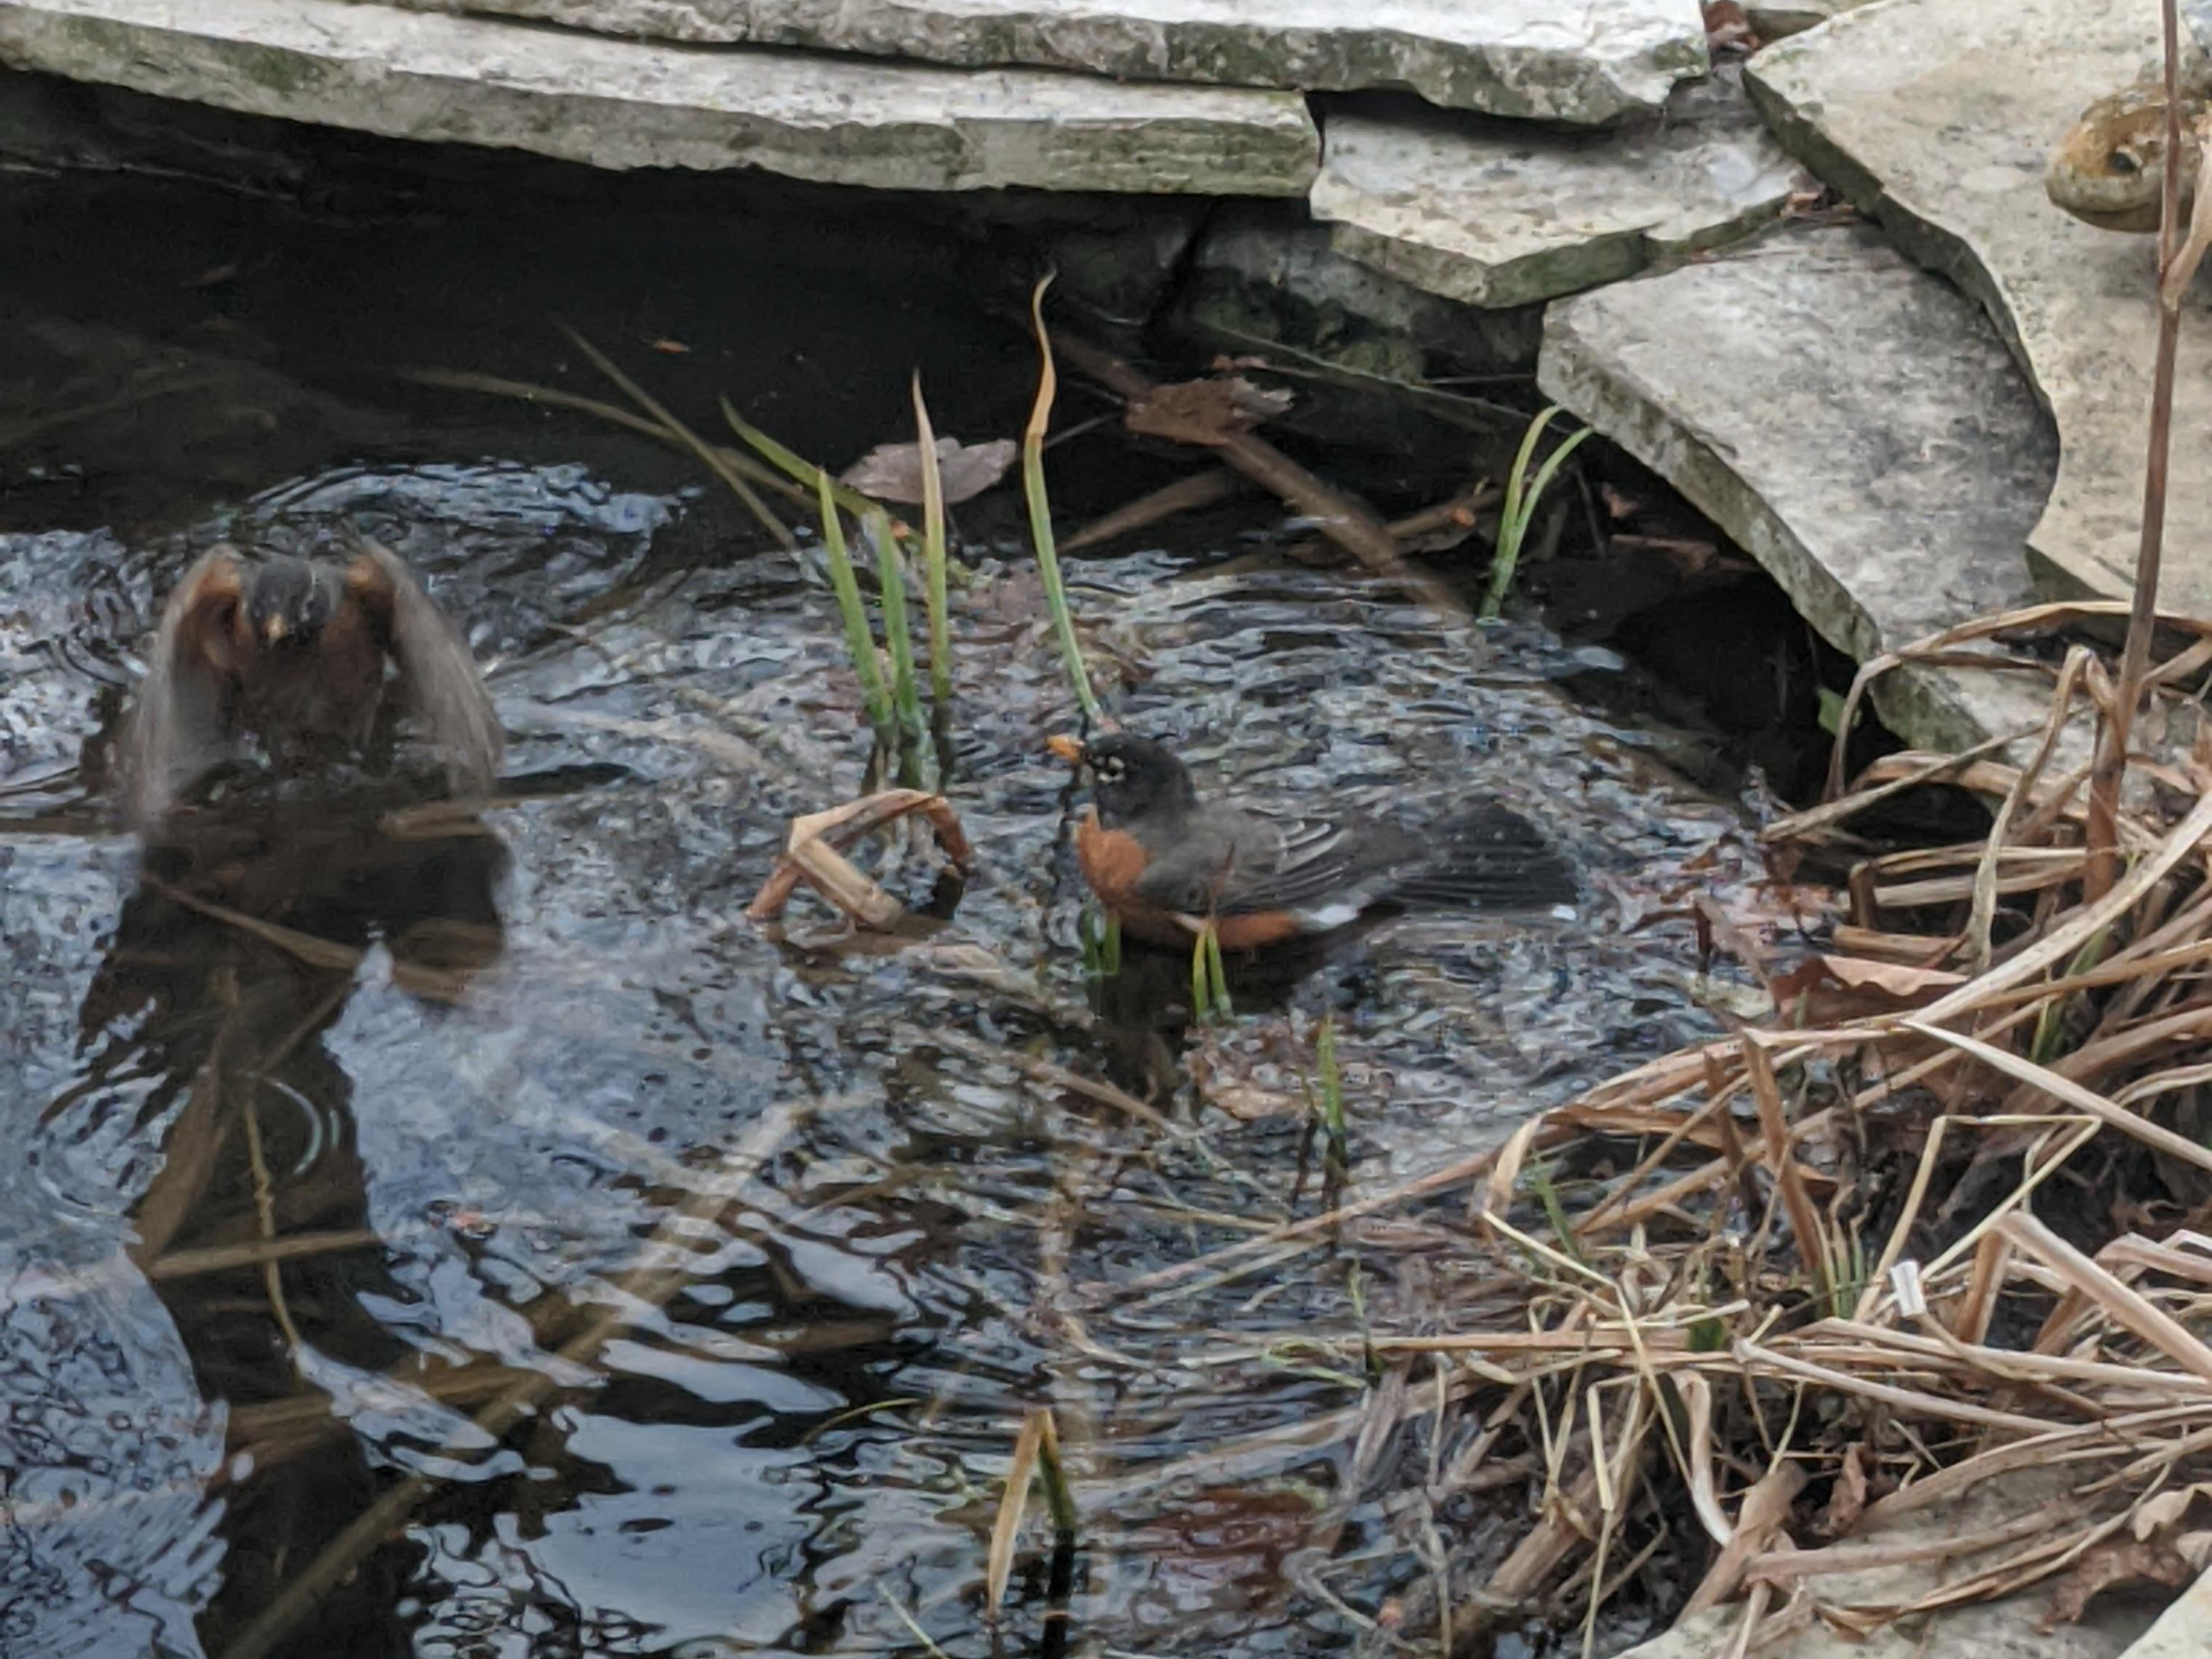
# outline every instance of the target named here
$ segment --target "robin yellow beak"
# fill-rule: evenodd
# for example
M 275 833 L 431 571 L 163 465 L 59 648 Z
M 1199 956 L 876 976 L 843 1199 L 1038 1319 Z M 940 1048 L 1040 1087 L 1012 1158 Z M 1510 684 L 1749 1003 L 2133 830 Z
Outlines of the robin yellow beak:
M 263 632 L 265 643 L 273 646 L 281 641 L 286 635 L 289 630 L 284 619 L 281 615 L 272 615 L 264 623 Z
M 1085 758 L 1085 746 L 1079 739 L 1066 734 L 1054 734 L 1048 738 L 1047 747 L 1056 756 L 1072 765 L 1081 765 Z

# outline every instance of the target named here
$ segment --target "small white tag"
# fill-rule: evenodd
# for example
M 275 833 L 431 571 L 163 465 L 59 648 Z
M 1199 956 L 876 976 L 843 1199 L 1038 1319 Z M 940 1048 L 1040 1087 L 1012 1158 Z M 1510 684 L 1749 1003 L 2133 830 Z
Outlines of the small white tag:
M 1910 1258 L 1899 1261 L 1892 1268 L 1889 1276 L 1892 1291 L 1896 1299 L 1899 1314 L 1905 1318 L 1917 1319 L 1925 1316 L 1927 1309 L 1919 1262 Z

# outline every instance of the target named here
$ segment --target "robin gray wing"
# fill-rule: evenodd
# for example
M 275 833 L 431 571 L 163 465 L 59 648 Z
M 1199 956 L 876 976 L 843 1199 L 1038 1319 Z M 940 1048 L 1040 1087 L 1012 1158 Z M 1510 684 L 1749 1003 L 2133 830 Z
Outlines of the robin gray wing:
M 118 746 L 123 811 L 131 827 L 143 835 L 157 829 L 180 793 L 219 758 L 228 734 L 227 688 L 240 649 L 236 632 L 246 568 L 233 550 L 221 545 L 193 563 L 165 605 L 142 681 Z
M 1481 802 L 1417 835 L 1394 823 L 1369 820 L 1349 825 L 1321 822 L 1281 823 L 1218 809 L 1201 813 L 1173 852 L 1156 860 L 1137 886 L 1145 897 L 1188 915 L 1290 911 L 1313 932 L 1343 926 L 1385 898 L 1447 908 L 1484 910 L 1538 908 L 1574 900 L 1577 887 L 1569 865 L 1528 820 L 1495 803 Z
M 400 695 L 445 761 L 449 786 L 457 792 L 485 793 L 498 776 L 503 754 L 503 730 L 469 646 L 457 624 L 433 601 L 403 561 L 382 545 L 367 539 L 344 575 L 346 588 L 377 623 L 399 669 Z
M 1186 915 L 1227 915 L 1289 910 L 1317 931 L 1349 921 L 1382 894 L 1397 872 L 1419 857 L 1419 845 L 1391 825 L 1364 825 L 1357 830 L 1323 822 L 1280 822 L 1226 808 L 1205 809 L 1188 821 L 1175 848 L 1155 858 L 1136 885 L 1141 896 Z

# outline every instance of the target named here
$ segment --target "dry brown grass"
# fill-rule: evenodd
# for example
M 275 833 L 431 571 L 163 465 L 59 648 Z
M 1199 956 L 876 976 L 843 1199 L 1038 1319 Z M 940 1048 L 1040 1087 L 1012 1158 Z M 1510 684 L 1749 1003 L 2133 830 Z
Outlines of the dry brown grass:
M 1849 870 L 1850 916 L 1821 942 L 1765 951 L 1757 965 L 1775 1000 L 1770 1020 L 1636 1067 L 1451 1168 L 1159 1272 L 1123 1291 L 1166 1298 L 1276 1266 L 1302 1247 L 1365 1239 L 1377 1213 L 1464 1189 L 1474 1244 L 1450 1249 L 1449 1290 L 1335 1347 L 1335 1361 L 1420 1382 L 1397 1421 L 1433 1410 L 1430 1443 L 1460 1449 L 1413 1494 L 1425 1512 L 1519 1458 L 1535 1519 L 1473 1589 L 1440 1564 L 1425 1615 L 1465 1651 L 1486 1627 L 1533 1613 L 1594 1631 L 1597 1607 L 1662 1557 L 1691 1610 L 1736 1602 L 1745 1651 L 1816 1619 L 1850 1632 L 2046 1582 L 2061 1617 L 2112 1583 L 2171 1582 L 2212 1554 L 2191 1512 L 2199 1482 L 2212 1483 L 2212 743 L 2172 762 L 2132 758 L 2115 820 L 2120 873 L 2091 897 L 2087 765 L 2050 776 L 2061 736 L 2109 720 L 2112 680 L 2094 651 L 2075 643 L 2054 671 L 2053 719 L 2021 761 L 1892 755 L 1837 800 L 1771 828 L 1777 851 L 1832 857 L 1901 779 L 1973 793 L 1995 818 L 1984 839 L 1859 857 Z M 2026 1468 L 2067 1472 L 2061 1496 L 2026 1517 L 1938 1544 L 1885 1537 L 1889 1522 Z M 1948 1574 L 1924 1594 L 1867 1603 L 1835 1589 L 1841 1574 L 1940 1556 Z M 2185 642 L 2146 677 L 2168 730 L 2207 665 L 2196 627 L 2174 618 Z M 1977 636 L 2024 643 L 2100 609 L 2048 606 L 1975 625 Z M 1955 649 L 1961 629 L 1893 660 Z M 1668 1600 L 1662 1572 L 1638 1593 Z

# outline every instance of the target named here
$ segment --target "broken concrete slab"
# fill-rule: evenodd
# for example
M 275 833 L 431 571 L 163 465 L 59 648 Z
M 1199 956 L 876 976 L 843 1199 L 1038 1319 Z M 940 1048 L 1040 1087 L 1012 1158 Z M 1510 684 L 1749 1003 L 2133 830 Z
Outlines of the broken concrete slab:
M 2122 1659 L 2197 1659 L 2212 1651 L 2212 1572 L 2200 1576 L 2122 1656 Z
M 2023 376 L 1973 302 L 1905 259 L 1869 228 L 1786 228 L 1733 255 L 1564 301 L 1550 308 L 1538 379 L 1544 392 L 1663 477 L 1774 576 L 1800 611 L 1833 646 L 1860 662 L 1952 624 L 2021 602 L 2030 583 L 2022 547 L 2056 465 L 2054 437 Z M 1887 723 L 1920 747 L 1954 748 L 2040 722 L 2045 690 L 1989 674 L 1911 670 L 1877 681 L 1875 704 Z
M 1626 277 L 1662 256 L 1703 248 L 1732 239 L 1778 212 L 1797 180 L 1797 170 L 1753 111 L 1731 73 L 1678 92 L 1664 120 L 1630 131 L 1595 134 L 1540 132 L 1408 109 L 1385 118 L 1337 112 L 1326 120 L 1322 167 L 1309 197 L 1312 213 L 1332 224 L 1335 248 L 1362 264 L 1427 291 L 1468 304 L 1502 307 L 1525 304 Z
M 1334 249 L 1328 228 L 1297 218 L 1285 204 L 1219 210 L 1208 222 L 1189 259 L 1174 320 L 1214 349 L 1233 354 L 1285 349 L 1356 374 L 1408 386 L 1452 375 L 1525 374 L 1535 365 L 1541 317 L 1536 307 L 1501 309 L 1462 306 L 1370 269 Z
M 1318 372 L 1297 382 L 1297 402 L 1278 425 L 1331 446 L 1367 452 L 1384 450 L 1407 465 L 1449 465 L 1440 448 L 1464 459 L 1464 398 L 1433 383 L 1465 376 L 1525 375 L 1534 368 L 1541 331 L 1540 307 L 1487 309 L 1458 305 L 1370 270 L 1332 249 L 1328 228 L 1310 222 L 1289 203 L 1225 205 L 1211 216 L 1184 266 L 1175 301 L 1162 321 L 1167 335 L 1206 355 L 1249 356 Z
M 1304 191 L 1317 165 L 1318 138 L 1301 98 L 1282 92 L 1118 84 L 1050 71 L 976 72 L 828 59 L 781 52 L 657 46 L 465 16 L 408 11 L 359 0 L 0 0 L 0 63 L 235 110 L 413 139 L 514 148 L 605 168 L 759 168 L 810 180 L 891 189 L 949 191 L 1012 186 L 1158 194 L 1285 195 Z
M 1036 65 L 1133 79 L 1319 90 L 1405 88 L 1439 106 L 1571 123 L 1601 123 L 1659 108 L 1675 82 L 1707 72 L 1706 35 L 1697 0 L 1606 0 L 1568 9 L 1539 0 L 1385 0 L 1355 9 L 1332 0 L 1277 0 L 1261 8 L 1243 0 L 401 0 L 427 9 L 506 13 L 596 33 L 710 43 L 798 46 L 965 66 Z
M 2116 1595 L 2096 1598 L 2077 1620 L 2053 1623 L 2048 1584 L 2001 1599 L 1966 1603 L 1878 1625 L 1867 1634 L 1848 1633 L 1844 1619 L 1808 1619 L 1791 1632 L 1753 1645 L 1767 1659 L 1933 1659 L 1933 1656 L 1960 1656 L 1963 1659 L 2118 1659 L 2154 1617 L 2141 1598 Z M 1970 1553 L 1943 1546 L 1998 1528 L 2071 1492 L 2074 1482 L 2059 1471 L 2030 1469 L 1994 1478 L 1952 1499 L 1900 1516 L 1886 1527 L 1851 1536 L 1850 1543 L 1893 1547 L 1905 1559 L 1901 1565 L 1826 1574 L 1813 1581 L 1821 1606 L 1842 1612 L 1911 1606 L 2000 1552 Z M 1736 1650 L 1746 1610 L 1741 1604 L 1721 1606 L 1621 1655 L 1620 1659 L 1715 1659 Z
M 2082 7 L 2069 0 L 2019 0 L 1965 7 L 1950 0 L 1887 0 L 1762 52 L 1747 77 L 1786 143 L 1919 259 L 1954 278 L 1988 306 L 2037 385 L 2058 427 L 2062 463 L 2045 513 L 2029 538 L 2039 570 L 2058 589 L 2121 598 L 2130 592 L 2139 529 L 2147 412 L 2156 320 L 2154 239 L 2096 230 L 2064 215 L 2045 198 L 2042 174 L 2049 147 L 2094 99 L 2133 78 L 2156 49 L 2156 7 Z M 2177 383 L 2162 603 L 2199 613 L 2212 607 L 2212 476 L 2203 438 L 2212 428 L 2212 338 L 2203 284 L 2185 309 Z

